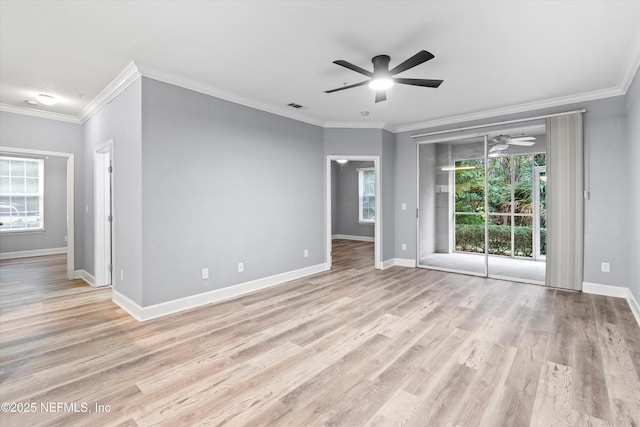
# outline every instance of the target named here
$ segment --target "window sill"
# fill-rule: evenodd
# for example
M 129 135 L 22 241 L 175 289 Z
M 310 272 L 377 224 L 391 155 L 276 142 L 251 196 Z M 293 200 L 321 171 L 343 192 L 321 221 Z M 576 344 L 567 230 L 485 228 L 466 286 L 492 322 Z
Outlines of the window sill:
M 359 220 L 358 223 L 364 225 L 375 225 L 375 221 L 365 221 Z
M 0 235 L 25 234 L 45 233 L 45 229 L 9 229 L 5 230 L 0 230 Z

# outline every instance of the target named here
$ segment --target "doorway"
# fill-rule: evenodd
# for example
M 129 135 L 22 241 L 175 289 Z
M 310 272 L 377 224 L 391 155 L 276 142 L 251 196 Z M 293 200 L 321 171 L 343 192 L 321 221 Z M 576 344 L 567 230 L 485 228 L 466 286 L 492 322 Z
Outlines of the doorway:
M 336 171 L 332 168 L 337 167 L 337 161 L 356 162 L 366 162 L 373 167 L 360 167 L 353 169 L 358 176 L 357 186 L 353 190 L 358 190 L 359 202 L 358 217 L 354 219 L 358 227 L 373 228 L 374 256 L 374 266 L 377 270 L 382 268 L 381 249 L 382 242 L 381 231 L 382 217 L 381 213 L 382 199 L 380 188 L 380 156 L 332 155 L 327 155 L 326 160 L 325 202 L 326 210 L 325 240 L 326 244 L 326 268 L 330 271 L 332 264 L 332 242 L 335 232 L 336 214 L 335 208 L 338 200 L 333 187 Z M 353 238 L 353 234 L 348 236 Z
M 74 185 L 75 181 L 75 157 L 73 153 L 57 152 L 10 147 L 0 146 L 0 152 L 8 154 L 14 154 L 30 156 L 49 156 L 66 158 L 66 220 L 67 256 L 66 269 L 67 277 L 70 281 L 76 278 L 75 263 L 75 189 Z
M 545 134 L 543 125 L 519 129 L 503 129 L 498 132 L 458 137 L 418 144 L 418 266 L 487 277 L 544 285 L 546 268 L 545 257 L 546 188 L 545 175 Z
M 94 167 L 95 175 L 94 179 L 95 187 L 95 207 L 94 211 L 95 243 L 95 286 L 112 286 L 113 258 L 113 166 L 112 158 L 113 146 L 113 141 L 111 140 L 97 147 L 94 153 Z

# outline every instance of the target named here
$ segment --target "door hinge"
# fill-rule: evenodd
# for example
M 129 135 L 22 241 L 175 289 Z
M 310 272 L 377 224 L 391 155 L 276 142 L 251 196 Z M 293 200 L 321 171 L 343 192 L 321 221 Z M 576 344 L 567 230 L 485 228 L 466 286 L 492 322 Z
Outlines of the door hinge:
M 112 222 L 113 221 L 113 217 L 114 216 L 110 215 L 107 217 L 107 221 L 109 222 Z
M 420 209 L 416 208 L 416 217 L 418 220 L 419 216 L 419 210 Z
M 108 271 L 112 272 L 113 270 L 113 265 L 110 264 L 108 267 Z
M 112 173 L 113 172 L 113 168 L 111 164 L 110 164 L 108 168 L 108 173 Z

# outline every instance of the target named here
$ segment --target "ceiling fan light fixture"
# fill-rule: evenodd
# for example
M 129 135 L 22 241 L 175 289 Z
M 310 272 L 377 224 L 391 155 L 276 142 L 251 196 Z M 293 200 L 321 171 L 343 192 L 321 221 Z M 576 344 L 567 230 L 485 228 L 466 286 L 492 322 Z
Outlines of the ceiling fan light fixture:
M 382 77 L 380 78 L 375 78 L 370 81 L 369 86 L 372 89 L 377 91 L 380 90 L 384 90 L 388 89 L 392 87 L 394 83 L 392 79 L 387 77 Z
M 468 165 L 466 166 L 447 166 L 441 167 L 441 170 L 444 171 L 451 171 L 466 170 L 470 170 L 477 169 L 477 167 L 476 166 Z

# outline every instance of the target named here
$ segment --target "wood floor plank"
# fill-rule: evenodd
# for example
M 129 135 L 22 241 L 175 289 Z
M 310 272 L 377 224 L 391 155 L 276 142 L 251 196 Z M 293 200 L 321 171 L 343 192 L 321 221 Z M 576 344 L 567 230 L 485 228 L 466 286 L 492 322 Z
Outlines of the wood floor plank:
M 37 411 L 26 413 L 0 412 L 1 426 L 146 426 L 150 425 L 299 426 L 552 426 L 640 426 L 640 330 L 625 300 L 416 268 L 394 267 L 379 271 L 373 268 L 373 243 L 334 240 L 332 270 L 223 302 L 139 323 L 111 302 L 111 288 L 95 289 L 78 280 L 66 280 L 66 255 L 0 261 L 0 401 L 36 404 Z M 93 411 L 43 410 L 50 403 L 88 405 Z

